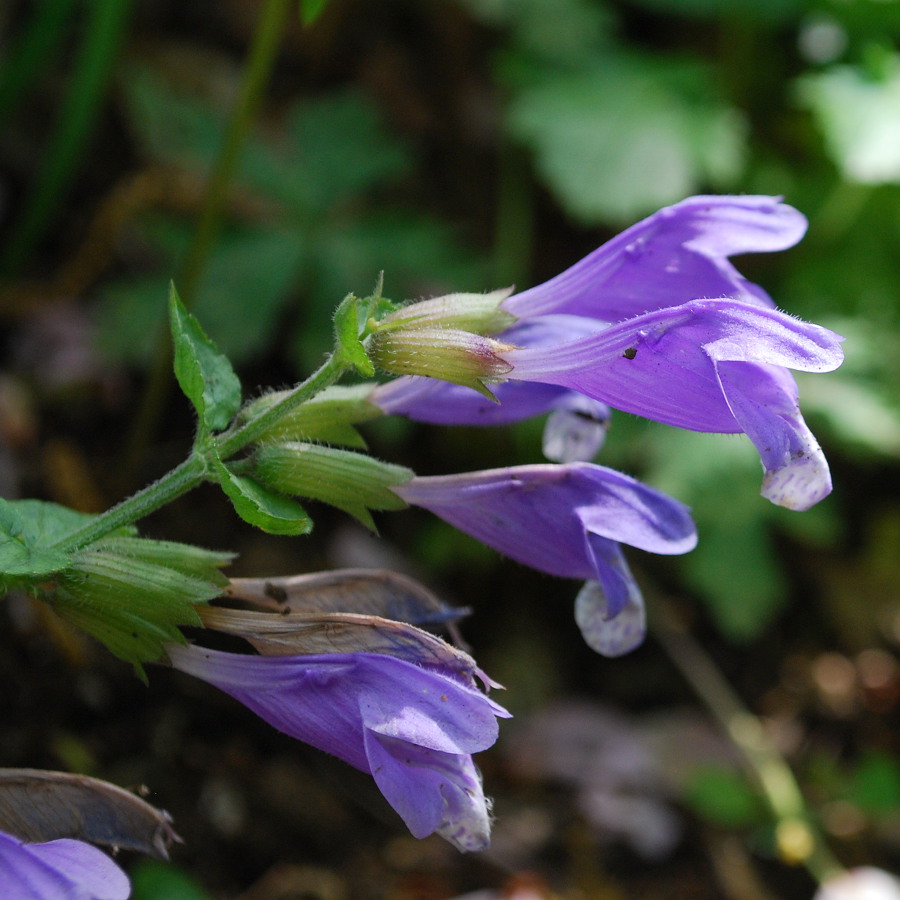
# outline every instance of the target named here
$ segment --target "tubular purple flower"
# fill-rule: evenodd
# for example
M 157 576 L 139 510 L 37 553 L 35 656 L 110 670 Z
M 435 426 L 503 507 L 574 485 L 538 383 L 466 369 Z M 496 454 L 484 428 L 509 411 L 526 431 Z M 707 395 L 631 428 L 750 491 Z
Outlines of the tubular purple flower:
M 802 239 L 808 223 L 803 215 L 777 198 L 765 196 L 697 196 L 663 209 L 626 230 L 551 280 L 516 294 L 503 301 L 501 308 L 521 320 L 560 314 L 570 315 L 569 333 L 558 331 L 560 344 L 582 334 L 584 326 L 596 331 L 600 323 L 608 324 L 701 298 L 740 298 L 745 302 L 771 307 L 775 305 L 763 289 L 745 279 L 727 259 L 732 254 L 785 250 Z M 469 391 L 425 379 L 403 378 L 377 389 L 371 400 L 385 412 L 439 424 L 500 424 L 548 412 L 558 394 L 513 389 L 506 386 L 492 388 L 504 411 L 492 411 L 488 402 Z M 532 347 L 527 335 L 515 326 L 502 332 L 502 339 Z M 578 329 L 575 316 L 586 320 Z
M 371 775 L 390 804 L 396 809 L 414 836 L 420 838 L 436 832 L 462 850 L 479 850 L 488 846 L 490 830 L 489 804 L 470 754 L 492 746 L 498 735 L 497 719 L 510 714 L 451 669 L 417 665 L 377 652 L 299 656 L 257 656 L 228 653 L 192 646 L 171 645 L 167 648 L 172 665 L 213 685 L 237 699 L 278 730 L 329 753 Z
M 548 316 L 546 336 L 540 335 L 542 320 L 533 320 L 528 327 L 531 344 L 504 355 L 514 367 L 507 377 L 517 380 L 547 383 L 569 388 L 619 409 L 682 428 L 710 432 L 746 432 L 760 453 L 767 471 L 764 495 L 795 510 L 808 508 L 830 492 L 831 484 L 825 459 L 799 413 L 796 385 L 786 369 L 826 373 L 842 364 L 841 337 L 822 327 L 801 322 L 779 311 L 732 300 L 698 300 L 644 314 L 566 343 L 558 343 L 559 324 Z
M 392 489 L 408 503 L 422 507 L 485 544 L 526 565 L 554 575 L 596 582 L 602 595 L 602 603 L 596 595 L 590 605 L 585 601 L 579 624 L 589 644 L 607 655 L 617 655 L 634 647 L 642 638 L 632 631 L 613 639 L 622 626 L 611 624 L 626 609 L 640 602 L 640 594 L 620 550 L 620 543 L 661 554 L 681 554 L 696 546 L 696 531 L 686 506 L 617 471 L 589 463 L 573 463 L 564 465 L 531 465 L 446 476 L 418 477 Z
M 63 839 L 42 843 L 25 843 L 6 833 L 0 831 L 0 895 L 6 900 L 125 900 L 130 896 L 131 890 L 128 878 L 110 857 L 92 845 L 74 839 Z

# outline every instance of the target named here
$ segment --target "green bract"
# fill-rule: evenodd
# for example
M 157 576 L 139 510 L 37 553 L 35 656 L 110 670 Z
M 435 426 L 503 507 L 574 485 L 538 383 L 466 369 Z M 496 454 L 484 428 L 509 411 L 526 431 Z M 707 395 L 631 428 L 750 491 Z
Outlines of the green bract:
M 257 441 L 264 442 L 287 440 L 320 441 L 364 449 L 366 444 L 354 425 L 382 416 L 381 410 L 367 399 L 373 388 L 372 383 L 349 386 L 332 386 L 288 413 L 259 435 Z M 267 410 L 286 397 L 291 391 L 279 391 L 265 394 L 246 406 L 240 415 L 240 420 L 248 420 Z
M 71 555 L 72 564 L 50 582 L 41 585 L 41 594 L 62 618 L 100 640 L 112 653 L 133 664 L 139 676 L 145 679 L 142 663 L 160 658 L 166 643 L 185 641 L 178 626 L 202 624 L 193 606 L 218 596 L 227 580 L 218 569 L 232 559 L 230 554 L 218 553 L 183 544 L 120 536 L 100 542 Z
M 244 521 L 269 533 L 283 535 L 298 535 L 310 533 L 313 522 L 300 505 L 290 498 L 259 483 L 252 478 L 237 474 L 219 461 L 216 465 L 216 472 L 220 486 L 231 501 L 236 512 Z
M 323 501 L 352 515 L 372 530 L 377 530 L 369 510 L 398 510 L 407 505 L 388 488 L 407 482 L 414 474 L 410 469 L 380 461 L 360 453 L 302 442 L 289 442 L 258 448 L 253 463 L 254 474 L 267 484 L 281 492 Z

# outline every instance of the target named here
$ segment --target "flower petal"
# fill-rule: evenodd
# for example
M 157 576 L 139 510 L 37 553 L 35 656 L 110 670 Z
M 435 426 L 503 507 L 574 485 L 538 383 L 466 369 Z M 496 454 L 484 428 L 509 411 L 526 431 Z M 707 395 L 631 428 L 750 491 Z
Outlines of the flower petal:
M 470 756 L 452 754 L 415 746 L 406 742 L 369 732 L 366 737 L 366 746 L 375 780 L 385 797 L 402 817 L 413 836 L 422 838 L 436 831 L 462 851 L 481 850 L 488 846 L 490 830 L 489 807 L 483 791 L 480 777 Z M 411 769 L 415 770 L 415 780 L 411 776 Z
M 473 753 L 491 746 L 497 739 L 498 731 L 497 716 L 505 717 L 510 714 L 476 689 L 468 687 L 454 679 L 442 677 L 413 665 L 404 664 L 389 672 L 382 672 L 380 690 L 367 690 L 361 695 L 359 703 L 364 725 L 368 730 L 387 737 L 401 739 L 437 751 L 449 753 Z
M 111 858 L 96 847 L 77 840 L 63 839 L 45 843 L 27 845 L 32 854 L 44 862 L 62 872 L 84 892 L 97 900 L 122 900 L 130 896 L 131 890 L 127 876 Z
M 803 215 L 777 198 L 764 196 L 697 196 L 663 209 L 628 229 L 550 281 L 512 296 L 501 307 L 519 318 L 554 313 L 569 313 L 612 322 L 699 298 L 737 297 L 766 306 L 772 305 L 767 293 L 747 280 L 728 262 L 728 257 L 740 253 L 778 251 L 792 246 L 804 236 L 807 223 Z
M 267 657 L 226 653 L 193 646 L 169 646 L 169 656 L 174 666 L 215 685 L 239 700 L 279 730 L 329 752 L 366 771 L 362 747 L 362 727 L 446 752 L 475 752 L 493 744 L 497 736 L 496 715 L 507 716 L 505 710 L 481 692 L 450 676 L 385 655 L 364 653 Z
M 560 385 L 579 392 L 617 408 L 672 425 L 698 431 L 721 432 L 743 431 L 724 397 L 714 363 L 720 360 L 765 363 L 819 373 L 837 368 L 843 359 L 839 336 L 822 327 L 801 322 L 779 312 L 729 300 L 696 300 L 674 307 L 642 315 L 565 344 L 529 347 L 507 352 L 506 357 L 514 366 L 509 378 Z
M 167 652 L 173 666 L 213 685 L 235 698 L 278 730 L 329 753 L 364 771 L 369 771 L 363 745 L 363 729 L 357 698 L 362 686 L 354 676 L 354 656 L 336 654 L 325 657 L 263 657 L 222 652 L 196 646 L 168 645 Z
M 388 415 L 402 415 L 416 421 L 442 425 L 502 425 L 539 415 L 551 408 L 557 399 L 567 393 L 565 389 L 546 384 L 524 384 L 512 382 L 491 385 L 490 389 L 496 399 L 495 403 L 471 388 L 421 377 L 410 376 L 399 378 L 377 387 L 367 399 Z
M 23 843 L 13 836 L 0 832 L 0 886 L 3 890 L 3 896 L 16 900 L 125 900 L 130 896 L 131 888 L 127 877 L 111 858 L 94 846 L 77 840 L 65 839 L 33 844 Z
M 565 465 L 531 465 L 446 476 L 418 477 L 394 489 L 407 502 L 423 507 L 478 540 L 531 567 L 557 576 L 584 579 L 597 579 L 598 556 L 585 536 L 590 534 L 660 553 L 683 553 L 693 548 L 697 536 L 685 506 L 614 470 L 584 462 Z
M 552 461 L 565 463 L 591 460 L 598 454 L 604 443 L 610 422 L 611 411 L 607 405 L 577 393 L 567 392 L 559 398 L 545 423 L 542 441 L 543 456 Z
M 808 509 L 829 494 L 832 486 L 829 468 L 822 449 L 808 428 L 799 410 L 796 382 L 784 369 L 737 362 L 716 363 L 716 370 L 724 393 L 735 417 L 758 450 L 766 472 L 761 494 L 777 505 L 796 510 Z

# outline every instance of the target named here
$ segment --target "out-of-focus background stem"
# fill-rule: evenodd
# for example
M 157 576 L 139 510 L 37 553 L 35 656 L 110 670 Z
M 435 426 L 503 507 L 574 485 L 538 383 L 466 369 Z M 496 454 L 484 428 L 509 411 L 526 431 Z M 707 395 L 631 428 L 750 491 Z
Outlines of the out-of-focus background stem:
M 186 254 L 175 279 L 183 303 L 188 309 L 192 305 L 208 259 L 222 225 L 222 218 L 229 190 L 244 142 L 253 125 L 267 84 L 276 60 L 280 41 L 288 14 L 293 6 L 292 0 L 264 0 L 243 71 L 240 89 L 227 122 L 221 145 L 210 174 L 201 211 Z M 131 482 L 159 424 L 167 397 L 172 386 L 170 342 L 167 334 L 160 336 L 154 362 L 125 448 L 120 483 L 124 488 Z

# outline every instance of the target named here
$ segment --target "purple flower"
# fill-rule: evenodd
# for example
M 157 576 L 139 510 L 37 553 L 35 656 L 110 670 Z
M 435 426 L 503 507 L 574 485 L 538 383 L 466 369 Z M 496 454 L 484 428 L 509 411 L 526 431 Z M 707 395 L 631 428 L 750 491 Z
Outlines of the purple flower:
M 221 652 L 193 646 L 170 645 L 168 651 L 172 665 L 227 692 L 280 731 L 323 750 L 372 775 L 378 787 L 417 839 L 436 832 L 462 850 L 478 850 L 488 846 L 490 829 L 489 802 L 484 796 L 480 776 L 470 755 L 493 744 L 499 732 L 496 719 L 510 714 L 450 668 L 420 666 L 376 652 L 299 656 L 255 656 Z
M 504 300 L 502 308 L 520 320 L 497 337 L 517 348 L 498 355 L 513 367 L 495 391 L 501 409 L 492 413 L 484 399 L 463 388 L 450 389 L 441 383 L 407 379 L 376 389 L 370 399 L 385 411 L 433 422 L 468 424 L 510 421 L 558 408 L 568 390 L 651 419 L 697 431 L 746 433 L 759 451 L 766 471 L 762 494 L 776 504 L 805 510 L 831 492 L 831 480 L 823 454 L 800 414 L 796 385 L 788 370 L 828 372 L 841 364 L 840 337 L 827 329 L 804 323 L 776 310 L 768 294 L 739 275 L 727 257 L 740 252 L 781 250 L 802 238 L 807 222 L 800 213 L 770 197 L 694 197 L 661 211 L 627 230 L 554 279 Z
M 71 839 L 63 839 L 42 843 L 25 843 L 6 833 L 0 831 L 0 895 L 6 900 L 126 900 L 131 892 L 129 881 L 120 868 L 104 853 L 90 844 Z
M 576 619 L 589 645 L 605 655 L 621 655 L 640 643 L 644 633 L 642 599 L 619 546 L 621 542 L 654 553 L 679 554 L 691 550 L 696 544 L 696 532 L 686 506 L 614 470 L 584 462 L 563 465 L 532 465 L 447 476 L 419 477 L 391 489 L 409 503 L 426 508 L 455 527 L 512 558 L 531 567 L 557 576 L 582 579 L 595 586 L 584 590 L 576 605 Z
M 799 412 L 796 384 L 787 369 L 821 373 L 838 368 L 843 358 L 838 335 L 819 326 L 803 323 L 775 310 L 732 300 L 699 300 L 644 314 L 565 343 L 556 343 L 557 322 L 547 322 L 549 337 L 537 335 L 544 323 L 535 319 L 528 327 L 530 342 L 503 355 L 514 367 L 508 378 L 553 384 L 568 388 L 622 410 L 686 429 L 709 432 L 745 432 L 756 446 L 767 472 L 762 493 L 775 503 L 795 509 L 806 509 L 830 493 L 831 483 L 825 458 Z

